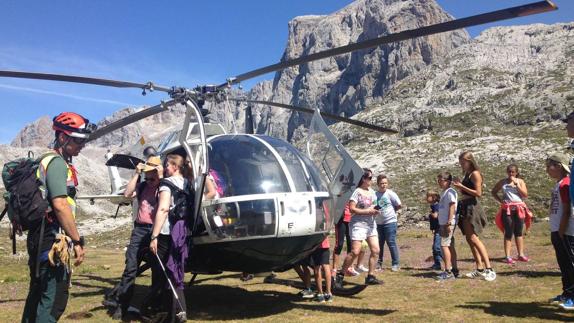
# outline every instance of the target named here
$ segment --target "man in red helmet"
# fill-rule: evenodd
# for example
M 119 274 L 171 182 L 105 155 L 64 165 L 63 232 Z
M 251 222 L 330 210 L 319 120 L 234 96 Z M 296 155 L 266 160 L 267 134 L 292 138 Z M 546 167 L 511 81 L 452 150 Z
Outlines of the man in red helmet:
M 75 260 L 74 266 L 78 266 L 84 261 L 84 246 L 83 239 L 78 232 L 75 220 L 75 211 L 76 207 L 75 198 L 77 182 L 76 171 L 72 164 L 72 157 L 77 156 L 86 143 L 89 135 L 96 127 L 78 113 L 64 112 L 53 118 L 53 129 L 55 130 L 54 151 L 42 156 L 39 167 L 38 176 L 46 190 L 46 196 L 50 204 L 47 216 L 43 219 L 41 227 L 30 229 L 27 239 L 27 247 L 29 255 L 30 281 L 29 291 L 23 313 L 22 322 L 54 322 L 58 320 L 66 308 L 69 292 L 70 269 L 64 263 L 51 264 L 48 258 L 49 252 L 56 240 L 56 235 L 61 232 L 69 237 L 73 245 Z

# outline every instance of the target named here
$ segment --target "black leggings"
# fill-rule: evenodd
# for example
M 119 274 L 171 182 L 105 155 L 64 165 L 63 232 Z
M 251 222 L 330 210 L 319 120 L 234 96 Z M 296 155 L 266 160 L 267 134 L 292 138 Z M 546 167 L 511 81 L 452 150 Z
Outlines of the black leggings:
M 343 248 L 343 244 L 346 237 L 347 252 L 350 252 L 351 248 L 351 240 L 350 236 L 349 223 L 343 221 L 344 217 L 342 215 L 340 219 L 337 223 L 335 227 L 335 240 L 336 244 L 334 248 L 334 254 L 339 255 L 341 254 Z
M 503 211 L 502 218 L 504 226 L 504 236 L 505 240 L 511 240 L 513 235 L 516 237 L 522 237 L 523 233 L 524 223 L 524 219 L 522 219 L 518 216 L 518 212 L 515 207 L 514 209 L 511 209 L 511 213 L 512 214 L 508 215 Z

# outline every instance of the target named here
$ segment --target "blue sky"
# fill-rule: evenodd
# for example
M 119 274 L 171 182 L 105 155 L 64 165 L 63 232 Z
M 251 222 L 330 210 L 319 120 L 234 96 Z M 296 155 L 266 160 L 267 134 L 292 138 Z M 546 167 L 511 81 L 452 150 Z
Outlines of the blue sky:
M 193 86 L 210 83 L 219 84 L 227 78 L 263 66 L 278 62 L 283 52 L 287 38 L 287 22 L 296 16 L 329 14 L 352 2 L 348 0 L 301 0 L 279 1 L 250 0 L 246 1 L 194 1 L 176 0 L 167 2 L 155 1 L 114 1 L 110 0 L 94 1 L 26 1 L 8 0 L 0 2 L 0 69 L 79 75 L 139 82 L 151 81 L 163 85 Z M 62 111 L 77 111 L 95 122 L 125 106 L 153 105 L 166 98 L 165 94 L 153 93 L 142 97 L 138 89 L 118 89 L 54 82 L 0 78 L 0 99 L 3 115 L 0 119 L 0 144 L 9 143 L 21 128 L 44 115 L 53 116 Z M 487 0 L 479 1 L 437 0 L 446 11 L 458 18 L 530 2 L 510 0 L 505 1 Z M 567 22 L 574 21 L 574 0 L 556 0 L 559 11 L 497 23 L 496 25 Z M 475 36 L 490 25 L 469 28 L 471 36 Z M 248 88 L 254 84 L 255 80 L 243 84 Z M 271 79 L 274 75 L 270 74 L 258 79 Z

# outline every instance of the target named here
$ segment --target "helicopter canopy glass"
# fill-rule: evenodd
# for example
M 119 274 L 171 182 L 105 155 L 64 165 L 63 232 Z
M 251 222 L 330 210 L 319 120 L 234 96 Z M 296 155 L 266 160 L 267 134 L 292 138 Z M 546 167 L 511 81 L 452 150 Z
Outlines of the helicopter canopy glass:
M 294 183 L 297 192 L 316 191 L 327 191 L 326 185 L 310 159 L 301 153 L 293 146 L 279 139 L 267 136 L 260 136 L 259 138 L 265 141 L 272 146 L 281 157 L 284 163 L 285 163 Z
M 289 184 L 279 162 L 270 149 L 257 139 L 247 136 L 224 135 L 215 138 L 209 142 L 210 173 L 216 184 L 220 197 L 226 197 L 242 195 L 289 192 L 290 192 Z

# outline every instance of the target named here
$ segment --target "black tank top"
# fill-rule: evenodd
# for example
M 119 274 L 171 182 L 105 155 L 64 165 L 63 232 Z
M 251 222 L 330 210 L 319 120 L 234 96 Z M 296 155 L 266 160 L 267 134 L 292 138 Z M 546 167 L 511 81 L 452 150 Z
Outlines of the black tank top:
M 470 175 L 470 173 L 466 173 L 461 183 L 468 188 L 473 190 L 477 189 L 475 183 L 471 180 Z M 472 198 L 467 198 L 464 200 L 464 204 L 468 205 L 472 204 L 472 205 L 476 204 L 477 200 L 476 197 L 473 196 L 469 194 L 462 190 L 461 194 L 466 196 L 470 196 Z

